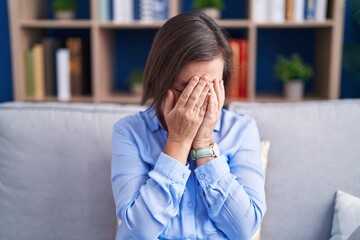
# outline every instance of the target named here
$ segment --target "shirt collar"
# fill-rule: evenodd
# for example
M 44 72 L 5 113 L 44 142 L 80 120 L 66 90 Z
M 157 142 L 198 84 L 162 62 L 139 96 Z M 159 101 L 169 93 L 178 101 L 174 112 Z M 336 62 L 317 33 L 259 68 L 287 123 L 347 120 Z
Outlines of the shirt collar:
M 148 120 L 149 124 L 148 124 L 151 131 L 152 132 L 154 132 L 160 129 L 166 130 L 165 129 L 162 125 L 158 117 L 154 108 L 155 107 L 150 107 L 145 111 L 146 117 Z M 219 132 L 221 127 L 221 116 L 219 120 L 217 123 L 214 128 L 215 133 L 216 132 Z

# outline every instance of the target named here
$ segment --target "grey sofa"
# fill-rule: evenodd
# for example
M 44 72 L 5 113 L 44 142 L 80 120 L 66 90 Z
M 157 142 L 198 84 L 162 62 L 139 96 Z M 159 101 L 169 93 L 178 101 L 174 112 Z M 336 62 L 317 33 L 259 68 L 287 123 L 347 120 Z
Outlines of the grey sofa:
M 143 109 L 139 106 L 125 106 L 106 104 L 5 103 L 0 105 L 0 239 L 10 240 L 25 239 L 82 239 L 87 240 L 114 239 L 116 228 L 115 208 L 112 197 L 110 181 L 111 141 L 112 126 L 119 118 Z M 266 187 L 268 210 L 262 225 L 262 239 L 321 240 L 330 238 L 335 191 L 340 189 L 360 197 L 360 100 L 329 101 L 289 104 L 257 104 L 231 103 L 228 109 L 240 114 L 248 114 L 257 120 L 262 139 L 270 140 L 271 145 L 266 180 Z

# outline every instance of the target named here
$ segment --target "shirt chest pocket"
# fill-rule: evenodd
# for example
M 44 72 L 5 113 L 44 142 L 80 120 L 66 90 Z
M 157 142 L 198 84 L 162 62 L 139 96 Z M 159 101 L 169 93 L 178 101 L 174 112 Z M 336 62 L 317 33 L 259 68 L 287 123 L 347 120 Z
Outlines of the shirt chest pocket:
M 211 219 L 207 219 L 206 221 L 205 219 L 204 225 L 204 229 L 205 233 L 209 234 L 211 233 L 215 233 L 219 230 L 217 228 Z

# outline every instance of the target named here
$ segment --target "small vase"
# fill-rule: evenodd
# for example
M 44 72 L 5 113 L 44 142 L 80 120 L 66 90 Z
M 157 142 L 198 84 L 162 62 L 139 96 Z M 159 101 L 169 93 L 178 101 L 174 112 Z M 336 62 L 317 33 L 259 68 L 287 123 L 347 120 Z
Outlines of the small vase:
M 221 13 L 219 9 L 215 8 L 205 8 L 201 10 L 201 11 L 210 17 L 214 19 L 219 19 L 221 17 Z
M 56 12 L 55 13 L 55 18 L 59 20 L 69 20 L 74 18 L 75 16 L 75 12 L 73 11 L 58 11 Z
M 304 82 L 301 80 L 290 80 L 292 81 L 285 82 L 284 89 L 284 93 L 286 98 L 291 101 L 301 101 L 303 98 L 304 86 Z
M 143 91 L 143 85 L 141 84 L 132 84 L 131 87 L 131 92 L 134 96 L 135 95 L 141 96 Z

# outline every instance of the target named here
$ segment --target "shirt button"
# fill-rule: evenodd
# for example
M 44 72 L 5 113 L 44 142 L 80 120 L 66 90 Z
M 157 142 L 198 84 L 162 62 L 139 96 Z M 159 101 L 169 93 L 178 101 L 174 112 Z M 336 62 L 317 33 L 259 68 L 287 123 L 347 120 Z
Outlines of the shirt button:
M 187 206 L 190 208 L 194 205 L 190 202 L 188 202 Z
M 182 176 L 183 179 L 186 179 L 187 175 L 188 174 L 183 173 Z
M 189 239 L 194 240 L 195 238 L 192 234 L 191 236 L 190 234 Z
M 205 175 L 204 174 L 200 174 L 199 177 L 200 179 L 204 179 L 205 177 Z

